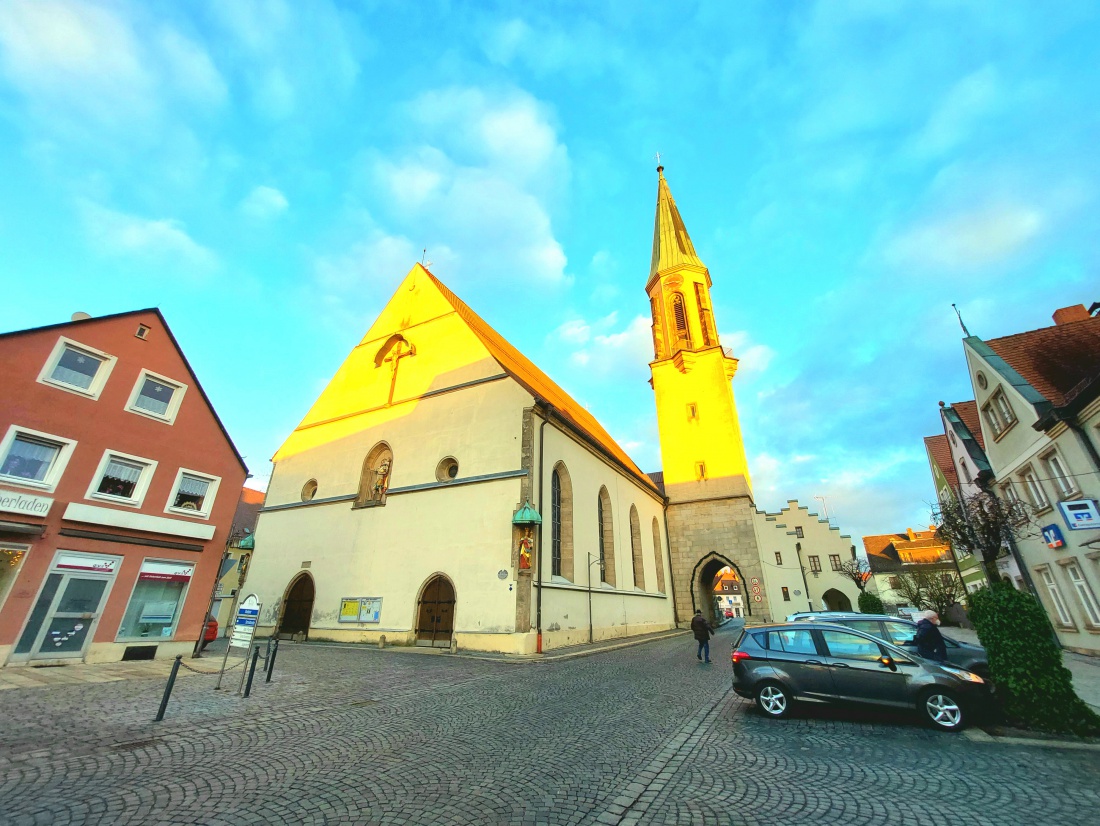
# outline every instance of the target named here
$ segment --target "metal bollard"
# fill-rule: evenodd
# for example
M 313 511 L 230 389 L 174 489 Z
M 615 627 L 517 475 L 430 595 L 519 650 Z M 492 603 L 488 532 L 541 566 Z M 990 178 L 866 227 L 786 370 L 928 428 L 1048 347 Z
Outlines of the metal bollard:
M 182 661 L 182 654 L 176 656 L 164 692 L 155 720 L 158 722 L 163 720 L 164 714 L 173 689 L 175 680 Z
M 270 683 L 275 661 L 279 646 L 279 641 L 276 639 L 267 664 L 267 672 L 265 682 Z
M 243 696 L 245 698 L 249 697 L 260 649 L 259 646 L 255 646 L 253 655 Z

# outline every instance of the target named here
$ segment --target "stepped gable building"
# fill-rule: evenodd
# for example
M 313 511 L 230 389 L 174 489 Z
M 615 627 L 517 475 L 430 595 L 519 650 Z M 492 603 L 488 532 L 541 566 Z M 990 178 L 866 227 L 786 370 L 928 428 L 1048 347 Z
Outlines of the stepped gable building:
M 71 322 L 0 335 L 0 501 L 0 664 L 41 665 L 162 658 L 191 652 L 200 635 L 247 469 L 159 310 L 148 309 L 94 318 L 78 313 Z
M 786 593 L 796 611 L 815 596 L 799 560 L 794 529 L 755 509 L 732 387 L 737 361 L 719 342 L 710 298 L 711 276 L 697 254 L 660 168 L 652 255 L 646 288 L 652 313 L 654 360 L 650 363 L 662 452 L 662 472 L 645 474 L 594 418 L 424 267 L 416 264 L 279 452 L 256 531 L 256 552 L 245 590 L 257 593 L 263 604 L 260 630 L 287 636 L 531 653 L 574 644 L 663 630 L 688 622 L 697 608 L 714 620 L 713 586 L 719 570 L 730 567 L 744 586 L 749 621 L 772 617 L 772 605 Z M 839 532 L 792 505 L 787 512 L 836 545 Z M 758 531 L 786 555 L 783 564 L 762 561 Z

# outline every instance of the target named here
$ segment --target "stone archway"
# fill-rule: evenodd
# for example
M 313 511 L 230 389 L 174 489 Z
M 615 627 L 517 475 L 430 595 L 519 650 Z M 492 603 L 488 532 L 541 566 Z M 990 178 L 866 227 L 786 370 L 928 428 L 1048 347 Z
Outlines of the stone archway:
M 715 580 L 719 572 L 726 567 L 732 568 L 742 585 L 746 617 L 752 616 L 752 606 L 747 591 L 746 581 L 738 564 L 722 554 L 711 553 L 699 560 L 692 573 L 691 584 L 692 614 L 697 610 L 701 610 L 705 618 L 715 627 L 721 619 L 715 616 L 713 590 Z
M 852 611 L 852 604 L 850 598 L 842 592 L 836 589 L 829 589 L 822 594 L 822 599 L 826 605 L 828 610 L 835 611 Z
M 302 572 L 291 583 L 284 598 L 282 618 L 279 625 L 278 636 L 282 638 L 291 638 L 298 634 L 308 636 L 311 622 L 312 612 L 315 595 L 315 587 L 312 577 L 307 573 Z

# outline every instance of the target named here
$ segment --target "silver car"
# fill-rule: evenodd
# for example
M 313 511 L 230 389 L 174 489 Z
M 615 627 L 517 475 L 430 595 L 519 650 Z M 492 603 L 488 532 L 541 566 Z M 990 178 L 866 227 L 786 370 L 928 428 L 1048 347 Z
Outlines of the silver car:
M 866 633 L 831 623 L 803 621 L 746 627 L 732 650 L 733 690 L 740 696 L 754 699 L 763 713 L 776 719 L 788 716 L 796 703 L 848 703 L 914 710 L 932 727 L 947 731 L 961 731 L 988 695 L 988 685 L 979 675 L 952 665 L 931 662 Z

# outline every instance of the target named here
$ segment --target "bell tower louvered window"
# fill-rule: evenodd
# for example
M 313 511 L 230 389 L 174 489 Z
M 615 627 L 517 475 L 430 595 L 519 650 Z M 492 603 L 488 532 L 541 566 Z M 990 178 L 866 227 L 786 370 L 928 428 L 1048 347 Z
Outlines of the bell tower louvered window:
M 673 320 L 675 325 L 677 346 L 690 349 L 692 346 L 691 338 L 686 315 L 683 296 L 679 293 L 675 293 L 672 298 L 672 302 Z

